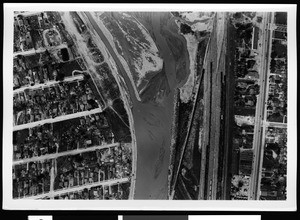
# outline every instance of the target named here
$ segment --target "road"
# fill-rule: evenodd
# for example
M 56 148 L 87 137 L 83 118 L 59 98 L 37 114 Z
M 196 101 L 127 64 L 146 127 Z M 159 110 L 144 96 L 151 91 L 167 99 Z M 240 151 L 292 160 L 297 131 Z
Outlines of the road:
M 54 197 L 59 195 L 73 192 L 91 188 L 93 187 L 102 186 L 109 186 L 121 183 L 128 182 L 129 180 L 129 178 L 119 178 L 121 179 L 116 179 L 103 181 L 89 184 L 84 185 L 80 186 L 72 187 L 65 189 L 52 191 L 47 193 L 40 194 L 35 196 L 30 196 L 22 198 L 19 199 L 24 200 L 31 199 L 29 200 L 36 199 L 42 199 L 45 197 L 54 198 Z
M 64 156 L 73 155 L 74 155 L 87 152 L 92 151 L 98 150 L 106 148 L 115 147 L 120 145 L 120 143 L 111 143 L 113 144 L 108 144 L 96 146 L 91 147 L 87 148 L 81 148 L 73 150 L 57 153 L 44 155 L 36 157 L 28 158 L 20 160 L 15 161 L 13 162 L 13 166 L 20 164 L 32 162 L 47 160 L 53 159 Z
M 13 54 L 14 58 L 20 55 L 25 56 L 34 55 L 32 54 L 42 53 L 46 51 L 47 49 L 50 52 L 56 50 L 62 49 L 63 48 L 67 48 L 67 45 L 65 44 L 59 44 L 61 45 L 54 46 L 50 46 L 36 49 L 32 49 L 25 51 L 16 52 Z
M 26 86 L 19 88 L 15 90 L 14 91 L 14 96 L 17 93 L 23 92 L 24 90 L 29 89 L 33 90 L 38 89 L 42 89 L 46 87 L 48 87 L 61 83 L 61 81 L 54 80 L 50 80 L 50 81 L 40 84 L 36 84 L 32 86 Z M 79 81 L 83 80 L 83 75 L 75 75 L 77 76 L 73 76 L 65 77 L 63 81 L 64 82 L 68 82 Z M 76 70 L 75 72 L 80 72 Z
M 268 82 L 268 73 L 270 58 L 271 33 L 269 29 L 269 25 L 271 20 L 272 13 L 263 13 L 263 27 L 262 38 L 262 50 L 260 54 L 261 58 L 260 71 L 259 70 L 260 76 L 259 82 L 260 88 L 260 93 L 257 100 L 256 110 L 254 131 L 253 150 L 253 159 L 252 170 L 250 180 L 250 187 L 248 199 L 255 200 L 259 199 L 260 189 L 260 180 L 263 156 L 264 150 L 265 130 L 266 126 L 263 126 L 263 122 L 265 115 L 265 110 L 267 93 L 266 89 Z
M 66 115 L 59 116 L 54 118 L 50 118 L 42 120 L 29 123 L 25 124 L 17 125 L 13 127 L 13 131 L 24 130 L 22 129 L 30 128 L 42 125 L 48 123 L 53 123 L 70 119 L 72 119 L 85 116 L 92 114 L 101 113 L 103 110 L 101 108 L 97 108 L 95 109 L 89 110 Z
M 287 128 L 287 123 L 273 122 L 269 122 L 265 120 L 262 122 L 265 124 L 262 124 L 266 127 L 270 127 L 283 128 Z M 265 118 L 266 120 L 266 115 Z

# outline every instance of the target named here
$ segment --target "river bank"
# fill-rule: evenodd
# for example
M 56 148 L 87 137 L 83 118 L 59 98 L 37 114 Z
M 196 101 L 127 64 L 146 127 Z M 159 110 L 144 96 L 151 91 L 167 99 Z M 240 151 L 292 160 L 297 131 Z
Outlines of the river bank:
M 162 100 L 159 105 L 153 102 L 143 103 L 137 99 L 135 91 L 122 63 L 109 42 L 106 35 L 98 25 L 94 18 L 86 13 L 89 19 L 93 23 L 93 27 L 99 36 L 115 62 L 118 71 L 124 80 L 128 88 L 132 103 L 132 111 L 137 148 L 137 160 L 136 167 L 134 199 L 167 199 L 168 185 L 168 174 L 171 136 L 171 128 L 173 109 L 173 102 L 174 90 L 177 86 L 176 73 L 176 63 L 169 47 L 164 37 L 161 32 L 161 28 L 167 28 L 164 18 L 170 14 L 166 13 L 151 13 L 150 16 L 155 41 L 158 46 L 165 64 L 165 73 L 170 87 L 170 91 Z M 186 49 L 184 52 L 186 63 L 189 63 Z

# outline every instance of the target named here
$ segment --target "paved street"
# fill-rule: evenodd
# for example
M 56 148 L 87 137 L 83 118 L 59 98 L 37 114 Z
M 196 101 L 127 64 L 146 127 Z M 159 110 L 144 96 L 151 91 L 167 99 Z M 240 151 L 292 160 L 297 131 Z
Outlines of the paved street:
M 267 94 L 268 74 L 269 65 L 270 61 L 271 37 L 271 32 L 269 29 L 269 25 L 272 20 L 272 13 L 264 13 L 263 22 L 263 27 L 262 38 L 262 50 L 260 54 L 261 56 L 261 61 L 259 74 L 260 74 L 259 84 L 260 86 L 260 93 L 258 97 L 256 108 L 255 123 L 254 131 L 253 152 L 253 159 L 252 170 L 251 174 L 249 196 L 247 197 L 251 200 L 255 200 L 258 199 L 260 188 L 260 181 L 262 162 L 264 150 L 265 128 L 262 122 L 265 116 L 266 98 Z
M 287 128 L 287 123 L 272 122 L 264 121 L 263 124 L 263 126 L 268 127 L 285 128 Z
M 58 195 L 68 193 L 82 190 L 86 188 L 88 188 L 107 185 L 109 186 L 114 185 L 120 183 L 128 182 L 129 180 L 129 178 L 119 178 L 121 179 L 116 179 L 103 181 L 95 183 L 88 184 L 80 186 L 72 187 L 65 189 L 53 191 L 46 193 L 34 196 L 32 196 L 21 198 L 19 199 L 41 199 L 45 197 L 48 197 L 53 198 Z
M 49 154 L 37 157 L 28 158 L 21 160 L 15 161 L 14 160 L 13 165 L 16 165 L 24 163 L 40 161 L 52 159 L 57 158 L 63 156 L 80 154 L 81 153 L 98 150 L 106 148 L 115 147 L 121 144 L 119 143 L 111 143 L 113 144 L 108 144 L 86 148 L 82 148 L 64 152 L 52 154 Z
M 41 89 L 43 88 L 52 86 L 60 83 L 61 81 L 52 80 L 41 84 L 36 84 L 32 86 L 25 86 L 18 89 L 14 90 L 14 94 L 22 92 L 27 89 L 35 90 L 36 89 Z M 67 82 L 78 81 L 83 80 L 83 75 L 74 75 L 76 76 L 72 76 L 66 77 L 64 78 L 63 82 Z
M 47 50 L 57 50 L 68 47 L 64 44 L 61 44 L 57 46 L 45 47 L 46 48 L 30 49 L 31 50 L 17 52 L 12 55 L 15 57 L 20 55 L 24 56 L 27 56 L 39 53 L 42 53 L 46 51 Z
M 28 128 L 30 128 L 34 127 L 48 123 L 53 123 L 70 119 L 86 116 L 92 114 L 101 113 L 102 111 L 102 109 L 101 108 L 97 108 L 95 109 L 89 110 L 66 115 L 59 116 L 54 118 L 44 119 L 46 120 L 37 121 L 25 124 L 19 125 L 17 125 L 13 127 L 13 131 L 16 131 Z

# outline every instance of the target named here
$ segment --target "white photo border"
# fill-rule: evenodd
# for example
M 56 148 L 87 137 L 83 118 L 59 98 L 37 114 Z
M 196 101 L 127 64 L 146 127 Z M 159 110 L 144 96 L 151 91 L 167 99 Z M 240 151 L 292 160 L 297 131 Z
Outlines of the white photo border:
M 112 210 L 148 210 L 205 211 L 296 211 L 296 199 L 297 193 L 296 189 L 297 167 L 297 113 L 296 109 L 297 103 L 297 74 L 296 13 L 296 5 L 272 4 L 208 4 L 74 4 L 35 4 L 23 3 L 13 4 L 5 3 L 4 8 L 3 69 L 3 156 L 3 189 L 3 209 L 16 210 Z M 124 201 L 110 200 L 79 200 L 81 201 L 63 200 L 16 200 L 12 199 L 12 142 L 13 118 L 12 114 L 13 102 L 13 79 L 12 75 L 13 69 L 13 11 L 70 11 L 76 11 L 258 11 L 273 11 L 288 12 L 288 101 L 288 134 L 287 193 L 287 201 L 251 201 L 231 200 L 215 201 L 205 200 L 189 201 L 183 200 L 179 201 L 171 200 L 128 200 Z

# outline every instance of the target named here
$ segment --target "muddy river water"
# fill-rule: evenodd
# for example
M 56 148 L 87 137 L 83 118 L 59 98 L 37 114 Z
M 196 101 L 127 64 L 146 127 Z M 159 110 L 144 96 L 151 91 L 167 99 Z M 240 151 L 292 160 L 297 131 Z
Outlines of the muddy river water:
M 167 199 L 168 189 L 168 173 L 170 152 L 171 130 L 173 110 L 174 90 L 176 87 L 175 61 L 170 49 L 165 39 L 161 33 L 161 27 L 162 19 L 166 18 L 163 13 L 156 13 L 151 15 L 154 37 L 155 35 L 155 42 L 160 50 L 160 54 L 164 61 L 165 69 L 171 91 L 164 99 L 160 106 L 153 103 L 144 103 L 140 102 L 136 99 L 135 94 L 130 81 L 122 65 L 107 39 L 93 18 L 89 13 L 86 13 L 91 23 L 105 45 L 116 62 L 119 73 L 121 73 L 127 85 L 132 101 L 132 109 L 137 145 L 137 168 L 134 199 Z

